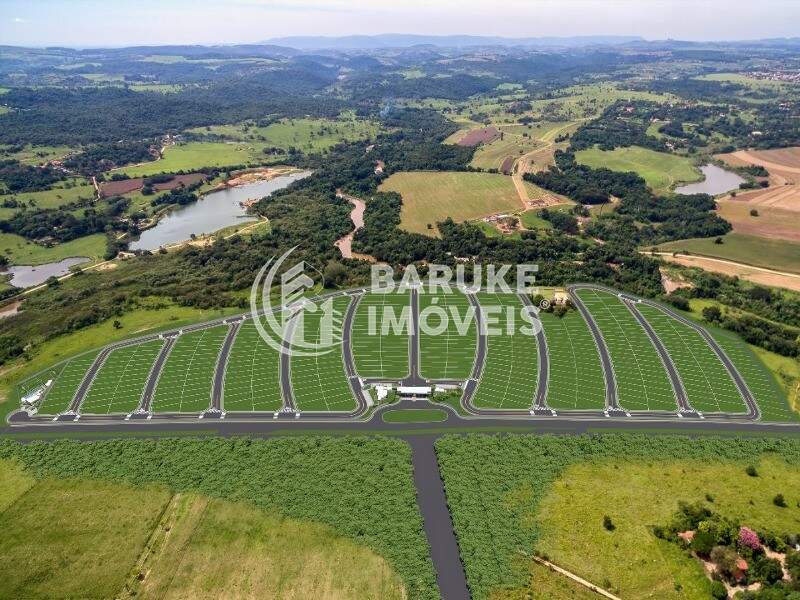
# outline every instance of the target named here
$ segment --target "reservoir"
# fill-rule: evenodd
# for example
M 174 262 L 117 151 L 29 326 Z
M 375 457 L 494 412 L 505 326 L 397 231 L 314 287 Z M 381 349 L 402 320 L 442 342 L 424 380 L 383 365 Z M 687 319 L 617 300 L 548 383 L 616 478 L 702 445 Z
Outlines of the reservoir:
M 240 186 L 214 191 L 199 198 L 197 202 L 176 208 L 159 220 L 156 226 L 142 232 L 139 239 L 130 243 L 130 250 L 153 250 L 190 239 L 192 234 L 198 235 L 209 234 L 229 226 L 256 220 L 246 214 L 246 210 L 239 203 L 264 197 L 310 175 L 309 170 L 276 177 L 268 181 L 260 181 Z
M 9 283 L 15 287 L 22 288 L 34 286 L 42 284 L 51 276 L 59 277 L 68 273 L 71 266 L 92 261 L 86 257 L 73 257 L 64 259 L 60 261 L 33 266 L 27 266 L 23 265 L 11 266 L 2 273 L 10 273 L 12 276 Z
M 746 180 L 737 174 L 714 165 L 710 164 L 699 167 L 705 176 L 705 180 L 703 181 L 682 186 L 675 189 L 675 193 L 690 195 L 688 194 L 705 193 L 713 196 L 737 189 Z

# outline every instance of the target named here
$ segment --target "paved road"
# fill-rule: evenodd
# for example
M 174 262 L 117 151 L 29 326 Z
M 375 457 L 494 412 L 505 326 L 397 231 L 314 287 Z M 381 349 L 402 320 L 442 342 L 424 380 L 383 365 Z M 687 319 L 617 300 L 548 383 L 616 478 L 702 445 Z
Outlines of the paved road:
M 151 370 L 148 377 L 139 407 L 135 412 L 142 414 L 147 414 L 151 412 L 152 401 L 156 387 L 164 365 L 176 341 L 176 337 L 167 337 Z
M 411 446 L 414 481 L 417 493 L 417 501 L 421 512 L 442 599 L 447 600 L 464 600 L 470 597 L 455 535 L 434 448 L 435 435 L 414 435 L 405 438 Z
M 211 410 L 218 413 L 222 412 L 224 380 L 229 356 L 237 335 L 243 320 L 233 321 L 229 326 L 229 329 L 219 353 L 214 373 L 211 402 Z
M 545 414 L 553 412 L 547 404 L 547 399 L 549 380 L 549 354 L 547 342 L 543 326 L 540 321 L 540 328 L 536 335 L 538 359 L 538 364 L 537 387 L 532 405 L 531 410 Z M 527 307 L 534 307 L 531 298 L 526 294 L 519 294 L 522 303 Z

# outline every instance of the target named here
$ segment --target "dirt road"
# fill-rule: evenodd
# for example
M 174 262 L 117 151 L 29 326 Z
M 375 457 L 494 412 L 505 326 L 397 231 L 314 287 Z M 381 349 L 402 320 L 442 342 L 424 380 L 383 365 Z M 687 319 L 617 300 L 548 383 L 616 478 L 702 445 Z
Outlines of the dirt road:
M 350 217 L 354 225 L 354 229 L 349 233 L 335 242 L 335 246 L 340 250 L 343 258 L 349 259 L 354 258 L 352 250 L 352 242 L 354 235 L 364 224 L 364 214 L 366 206 L 363 200 L 350 196 L 337 190 L 336 195 L 339 198 L 345 199 L 353 205 L 353 209 L 351 210 Z

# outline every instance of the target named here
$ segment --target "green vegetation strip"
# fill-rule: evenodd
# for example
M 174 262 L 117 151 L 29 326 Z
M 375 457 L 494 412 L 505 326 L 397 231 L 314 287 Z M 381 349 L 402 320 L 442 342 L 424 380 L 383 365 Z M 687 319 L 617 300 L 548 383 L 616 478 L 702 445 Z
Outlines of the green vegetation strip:
M 637 307 L 650 324 L 664 345 L 677 369 L 692 407 L 702 412 L 715 412 L 742 413 L 746 411 L 744 402 L 729 373 L 708 344 L 698 332 L 667 315 L 658 309 L 641 303 Z
M 376 293 L 367 293 L 361 300 L 357 308 L 352 330 L 352 349 L 357 372 L 361 377 L 374 378 L 400 379 L 408 375 L 409 332 L 411 315 L 410 310 L 410 292 L 399 292 L 386 294 Z
M 587 325 L 583 318 L 577 310 L 571 310 L 560 318 L 551 313 L 541 312 L 540 316 L 547 341 L 550 364 L 550 378 L 548 384 L 548 405 L 555 409 L 603 409 L 605 405 L 605 384 L 598 351 Z
M 382 417 L 383 421 L 387 423 L 412 423 L 435 422 L 441 422 L 447 420 L 447 414 L 444 410 L 438 409 L 393 409 L 383 412 Z
M 262 338 L 253 320 L 247 320 L 240 327 L 229 356 L 224 381 L 223 408 L 227 411 L 266 411 L 271 412 L 279 409 L 282 404 L 280 384 L 280 353 Z M 263 318 L 262 319 L 265 331 L 271 331 Z
M 212 385 L 216 364 L 221 347 L 228 332 L 228 326 L 220 326 L 180 335 L 172 348 L 160 375 L 153 399 L 152 408 L 153 412 L 203 412 L 210 406 Z
M 453 289 L 450 293 L 439 293 L 433 294 L 421 292 L 419 296 L 420 320 L 420 335 L 419 339 L 421 376 L 427 379 L 467 379 L 470 375 L 475 357 L 475 349 L 477 341 L 477 330 L 470 302 L 464 294 Z
M 94 351 L 78 356 L 56 366 L 24 382 L 20 391 L 22 395 L 34 390 L 48 381 L 53 380 L 50 388 L 45 394 L 37 411 L 41 414 L 57 414 L 67 410 L 86 372 L 92 365 L 99 351 Z
M 356 437 L 339 438 L 307 436 L 264 440 L 215 438 L 209 439 L 116 440 L 85 442 L 62 441 L 21 444 L 6 440 L 0 442 L 0 458 L 18 459 L 37 476 L 97 478 L 137 486 L 159 484 L 178 492 L 196 492 L 214 498 L 247 501 L 266 511 L 291 518 L 328 524 L 336 532 L 370 548 L 385 558 L 402 579 L 409 598 L 431 600 L 438 598 L 434 573 L 413 486 L 410 449 L 406 443 L 395 439 Z M 143 509 L 135 515 L 140 520 L 155 518 L 159 510 Z M 125 494 L 109 503 L 109 509 L 128 500 Z M 106 517 L 101 526 L 108 527 L 115 521 Z M 99 597 L 114 597 L 114 593 L 101 593 Z M 84 540 L 93 541 L 93 535 L 85 535 Z M 114 536 L 114 543 L 126 543 Z
M 322 321 L 324 310 L 308 311 L 303 312 L 303 328 L 298 327 L 293 342 L 299 351 L 311 352 L 306 356 L 300 355 L 290 358 L 292 388 L 298 409 L 316 411 L 346 411 L 354 409 L 356 405 L 344 368 L 341 343 L 342 321 L 350 301 L 349 297 L 333 298 L 333 323 L 329 326 Z M 335 344 L 329 347 L 326 338 L 329 334 Z M 312 349 L 321 342 L 321 352 L 316 352 Z M 308 346 L 303 346 L 298 343 L 303 342 Z M 302 331 L 304 337 L 299 337 Z
M 776 379 L 754 353 L 741 339 L 730 333 L 710 328 L 709 331 L 728 356 L 744 379 L 760 408 L 762 421 L 798 421 L 798 414 L 789 408 L 786 396 L 782 391 Z
M 96 375 L 80 408 L 80 413 L 95 414 L 129 413 L 136 409 L 139 405 L 150 370 L 163 344 L 160 339 L 114 350 L 109 355 Z
M 495 435 L 445 435 L 435 446 L 471 592 L 476 600 L 492 598 L 503 589 L 528 588 L 529 564 L 523 557 L 541 549 L 551 560 L 603 587 L 613 588 L 622 598 L 709 598 L 710 585 L 699 564 L 668 542 L 655 539 L 650 527 L 667 522 L 681 500 L 692 502 L 714 499 L 714 509 L 773 532 L 797 531 L 796 491 L 800 482 L 800 440 L 789 438 L 708 438 L 642 435 L 562 436 Z M 776 493 L 783 493 L 791 503 L 789 508 L 776 507 L 771 500 Z M 603 528 L 603 515 L 609 515 L 617 529 L 612 533 Z M 744 472 L 748 464 L 756 465 L 761 477 L 750 477 Z
M 483 372 L 472 403 L 479 408 L 508 409 L 527 409 L 533 404 L 538 378 L 538 362 L 537 343 L 535 337 L 519 333 L 519 327 L 531 327 L 519 317 L 522 306 L 521 300 L 514 294 L 497 294 L 481 293 L 477 296 L 486 317 L 488 347 Z
M 592 290 L 579 290 L 578 295 L 595 319 L 608 347 L 618 386 L 618 393 L 621 406 L 628 410 L 676 410 L 676 401 L 664 367 L 652 343 L 641 326 L 620 299 L 610 293 Z

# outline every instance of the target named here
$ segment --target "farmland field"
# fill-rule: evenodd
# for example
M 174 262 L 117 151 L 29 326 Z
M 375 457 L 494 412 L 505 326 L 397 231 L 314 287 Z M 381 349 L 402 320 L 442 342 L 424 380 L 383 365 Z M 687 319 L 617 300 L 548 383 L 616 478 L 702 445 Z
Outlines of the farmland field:
M 603 409 L 605 405 L 605 383 L 597 349 L 587 325 L 577 310 L 572 310 L 560 318 L 546 312 L 541 312 L 540 316 L 547 341 L 550 364 L 547 403 L 552 409 Z
M 114 350 L 110 353 L 95 377 L 80 407 L 80 412 L 90 414 L 130 413 L 138 407 L 151 367 L 163 344 L 162 340 L 156 340 Z
M 367 293 L 360 301 L 354 318 L 352 336 L 352 349 L 357 373 L 361 377 L 370 378 L 400 379 L 407 376 L 409 371 L 409 355 L 410 299 L 410 292 L 387 293 Z
M 676 401 L 664 367 L 653 345 L 643 329 L 620 299 L 609 293 L 592 290 L 579 290 L 578 295 L 595 319 L 608 347 L 618 387 L 619 402 L 625 410 L 663 410 L 672 411 L 676 409 Z
M 651 527 L 668 524 L 680 501 L 699 502 L 728 517 L 742 519 L 747 525 L 765 531 L 795 531 L 799 523 L 796 510 L 776 507 L 772 500 L 777 493 L 786 494 L 800 485 L 800 446 L 796 438 L 704 438 L 646 434 L 569 436 L 453 434 L 439 439 L 435 446 L 472 596 L 477 600 L 493 598 L 525 598 L 530 585 L 530 564 L 520 556 L 538 551 L 552 561 L 625 599 L 652 598 L 705 600 L 711 594 L 701 564 L 676 545 L 656 538 Z M 617 529 L 609 533 L 603 526 L 603 516 L 608 514 Z M 749 477 L 745 471 L 748 463 L 756 466 L 759 477 Z
M 578 163 L 587 165 L 593 168 L 600 168 L 604 167 L 616 171 L 633 171 L 640 175 L 656 193 L 665 193 L 670 191 L 677 183 L 700 181 L 701 173 L 695 168 L 690 159 L 676 155 L 659 152 L 640 147 L 631 147 L 617 148 L 612 151 L 604 151 L 597 148 L 577 151 L 575 155 Z
M 705 340 L 696 331 L 665 314 L 658 309 L 641 303 L 637 308 L 650 324 L 664 345 L 677 369 L 692 407 L 702 412 L 745 413 L 745 405 L 731 377 L 722 363 Z
M 498 126 L 503 138 L 498 137 L 489 143 L 481 145 L 476 151 L 473 159 L 470 164 L 475 167 L 486 169 L 500 169 L 507 158 L 515 159 L 540 147 L 545 146 L 547 142 L 543 140 L 548 132 L 559 129 L 565 125 L 564 123 L 540 123 L 528 126 L 516 124 Z
M 67 529 L 79 535 L 72 549 L 126 548 L 136 538 L 125 535 L 115 511 L 128 506 L 136 523 L 149 525 L 143 538 L 153 542 L 146 554 L 142 543 L 117 573 L 97 559 L 92 563 L 135 587 L 146 585 L 136 597 L 160 597 L 172 574 L 177 585 L 163 593 L 168 597 L 220 597 L 247 589 L 248 582 L 269 586 L 267 597 L 300 598 L 408 598 L 434 600 L 439 594 L 413 486 L 410 447 L 401 440 L 382 437 L 300 436 L 265 439 L 175 438 L 150 440 L 124 439 L 25 445 L 8 439 L 0 441 L 0 459 L 17 459 L 36 476 L 82 478 L 115 480 L 110 493 L 98 499 L 97 510 L 79 512 L 76 523 L 92 522 L 91 529 Z M 64 582 L 92 581 L 89 565 L 58 560 L 58 554 L 45 552 L 39 538 L 62 509 L 57 500 L 40 499 L 33 510 L 25 501 L 16 513 L 30 511 L 24 528 L 14 528 L 15 540 L 27 535 L 35 545 L 22 545 L 27 561 L 14 555 L 15 573 L 31 586 L 39 581 L 20 568 L 32 559 L 53 560 L 39 572 L 41 579 Z M 147 490 L 152 486 L 179 492 L 158 520 L 164 504 L 151 506 L 126 489 Z M 72 597 L 131 597 L 127 589 L 107 587 L 95 595 L 73 592 Z M 0 516 L 3 521 L 2 562 L 11 526 L 6 509 Z M 210 504 L 179 501 L 196 495 L 204 496 Z M 82 505 L 77 489 L 69 499 L 70 507 Z M 9 597 L 31 597 L 27 594 L 5 593 Z M 228 509 L 215 504 L 223 499 Z M 137 582 L 140 571 L 147 575 Z
M 657 247 L 658 251 L 688 253 L 728 260 L 765 268 L 800 274 L 800 243 L 792 243 L 784 240 L 764 238 L 736 233 L 730 233 L 722 237 L 723 243 L 719 244 L 715 243 L 715 238 L 700 238 L 675 241 L 662 244 Z
M 475 356 L 476 338 L 477 332 L 469 301 L 463 293 L 454 290 L 450 293 L 419 293 L 420 323 L 420 375 L 427 379 L 466 379 L 470 376 Z M 443 321 L 441 310 L 445 313 L 446 330 L 440 331 Z M 463 336 L 459 330 L 459 323 L 466 323 Z M 423 318 L 426 313 L 428 318 Z
M 377 123 L 365 120 L 344 117 L 338 120 L 301 118 L 297 119 L 287 119 L 262 127 L 249 123 L 213 126 L 190 130 L 196 134 L 220 136 L 233 141 L 247 142 L 285 149 L 294 148 L 311 153 L 324 151 L 343 141 L 369 140 L 375 137 L 380 129 Z
M 279 377 L 280 355 L 278 351 L 266 343 L 261 337 L 253 320 L 246 320 L 240 327 L 228 358 L 224 383 L 223 407 L 225 411 L 276 411 L 282 406 L 282 400 Z
M 365 597 L 403 598 L 403 584 L 383 557 L 317 523 L 289 519 L 241 502 L 228 502 L 192 493 L 174 494 L 161 487 L 140 487 L 99 481 L 68 479 L 36 479 L 13 460 L 0 460 L 0 510 L 4 536 L 0 544 L 0 566 L 9 574 L 0 584 L 0 594 L 6 597 L 121 597 L 129 594 L 144 597 L 206 597 L 224 595 L 234 589 L 243 594 L 276 597 L 331 597 L 353 599 Z M 27 506 L 26 498 L 31 498 L 37 506 Z
M 218 167 L 222 168 L 241 165 L 254 166 L 267 163 L 275 159 L 263 153 L 264 144 L 252 142 L 190 142 L 183 144 L 169 146 L 164 151 L 162 159 L 117 170 L 131 177 L 145 177 L 161 173 L 168 173 L 180 171 L 193 171 L 206 167 Z
M 535 337 L 518 333 L 518 328 L 527 324 L 520 319 L 521 300 L 515 294 L 497 294 L 479 293 L 478 297 L 483 311 L 495 311 L 487 314 L 486 324 L 489 334 L 487 338 L 487 351 L 484 368 L 473 401 L 475 406 L 481 408 L 527 410 L 533 405 L 538 377 L 538 364 L 537 343 Z M 512 318 L 516 320 L 509 334 L 509 324 Z M 500 311 L 489 307 L 501 307 Z M 513 317 L 509 317 L 509 310 Z
M 751 196 L 752 200 L 741 199 L 744 193 L 733 200 L 726 199 L 718 202 L 718 214 L 732 225 L 735 233 L 762 238 L 784 240 L 791 243 L 800 244 L 800 201 L 796 210 L 782 208 L 760 203 L 758 199 L 764 196 Z M 750 214 L 754 209 L 758 215 Z M 789 189 L 795 186 L 784 186 Z M 797 191 L 791 190 L 795 195 Z
M 401 213 L 401 227 L 408 231 L 429 235 L 436 234 L 436 223 L 450 217 L 457 222 L 476 219 L 500 212 L 518 210 L 520 206 L 520 200 L 511 178 L 498 174 L 454 172 L 404 172 L 394 174 L 381 184 L 380 191 L 397 191 L 403 198 Z
M 313 353 L 309 356 L 293 356 L 290 361 L 292 387 L 298 409 L 312 411 L 345 411 L 354 409 L 356 405 L 345 373 L 341 343 L 337 343 L 327 352 L 323 354 Z M 299 340 L 309 344 L 319 343 L 326 334 L 321 327 L 321 318 L 324 311 L 304 312 L 304 336 L 300 338 L 298 328 L 294 344 Z M 333 300 L 333 315 L 332 332 L 335 340 L 341 340 L 341 328 L 343 318 L 351 299 L 347 297 L 338 297 Z M 302 345 L 298 349 L 302 351 Z
M 223 342 L 228 332 L 228 326 L 218 326 L 180 335 L 172 347 L 159 377 L 152 401 L 152 411 L 157 412 L 203 412 L 209 407 L 211 400 L 211 387 L 218 356 Z

